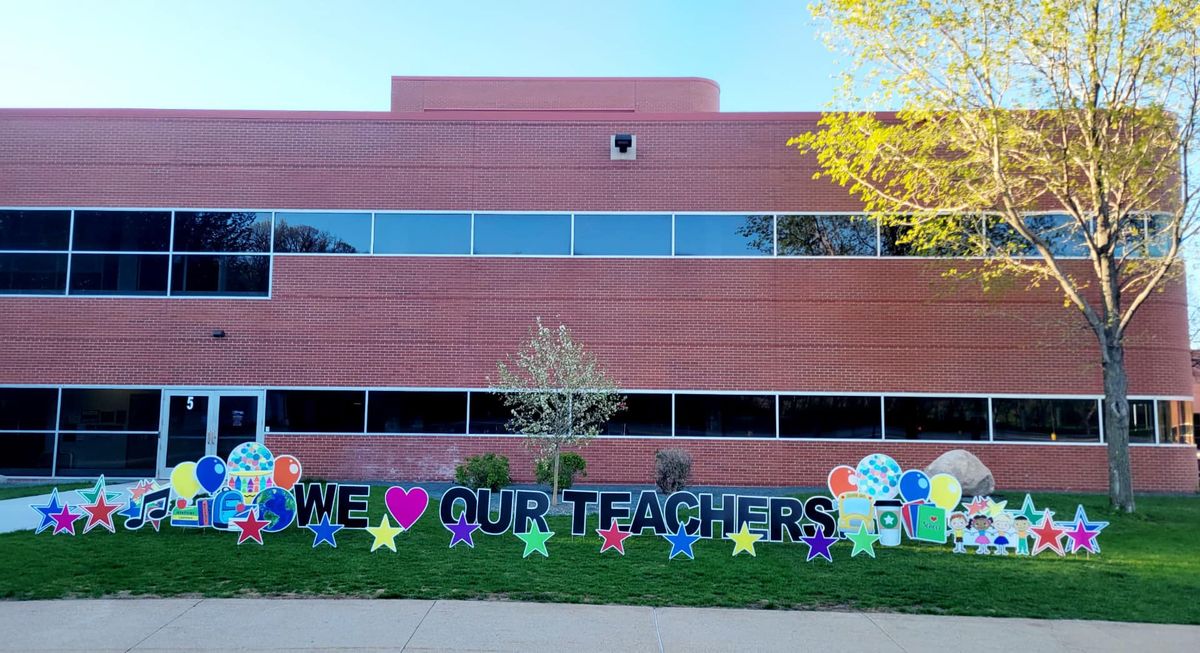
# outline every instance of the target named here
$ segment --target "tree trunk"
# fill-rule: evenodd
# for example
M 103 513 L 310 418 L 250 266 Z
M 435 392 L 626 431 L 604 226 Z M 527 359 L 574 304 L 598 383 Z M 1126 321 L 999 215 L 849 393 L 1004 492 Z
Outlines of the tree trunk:
M 552 488 L 551 505 L 558 506 L 559 482 L 560 463 L 561 453 L 561 449 L 555 446 L 554 454 L 554 458 L 552 484 Z
M 1104 391 L 1104 435 L 1107 445 L 1110 501 L 1113 507 L 1120 511 L 1132 513 L 1135 509 L 1132 487 L 1129 440 L 1129 422 L 1128 381 L 1124 358 L 1124 347 L 1119 338 L 1112 337 L 1104 347 L 1103 375 Z

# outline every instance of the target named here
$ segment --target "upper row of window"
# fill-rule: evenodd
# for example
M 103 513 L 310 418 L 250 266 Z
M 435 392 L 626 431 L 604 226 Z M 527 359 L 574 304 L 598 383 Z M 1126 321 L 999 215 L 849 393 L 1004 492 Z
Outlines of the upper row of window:
M 0 292 L 99 294 L 267 295 L 272 253 L 452 255 L 603 256 L 912 256 L 918 252 L 904 240 L 906 227 L 881 226 L 868 217 L 845 215 L 384 213 L 76 210 L 0 210 Z M 1056 255 L 1086 256 L 1085 235 L 1067 215 L 1047 214 L 1027 218 Z M 979 222 L 980 255 L 984 244 L 1022 256 L 1036 253 L 1005 224 L 965 217 Z M 1154 256 L 1161 226 L 1156 218 L 1140 217 L 1128 229 L 1127 247 Z M 945 254 L 965 251 L 959 246 Z

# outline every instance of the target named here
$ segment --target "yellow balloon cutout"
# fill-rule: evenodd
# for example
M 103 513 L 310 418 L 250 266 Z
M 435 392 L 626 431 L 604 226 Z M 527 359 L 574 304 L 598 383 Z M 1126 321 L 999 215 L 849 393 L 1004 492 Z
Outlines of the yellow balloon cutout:
M 937 506 L 949 511 L 957 507 L 962 497 L 962 487 L 954 476 L 943 473 L 934 475 L 930 480 L 930 488 L 929 499 Z
M 171 474 L 170 481 L 175 493 L 185 499 L 191 499 L 200 491 L 201 487 L 196 476 L 196 462 L 184 462 L 175 466 Z

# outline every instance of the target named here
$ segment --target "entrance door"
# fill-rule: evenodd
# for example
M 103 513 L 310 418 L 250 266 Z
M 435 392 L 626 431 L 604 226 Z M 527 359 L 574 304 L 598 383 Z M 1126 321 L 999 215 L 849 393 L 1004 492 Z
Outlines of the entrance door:
M 163 393 L 162 425 L 158 458 L 158 476 L 167 479 L 176 465 L 186 461 L 195 461 L 207 455 L 216 455 L 225 459 L 235 446 L 247 441 L 261 441 L 262 427 L 262 393 L 253 391 L 169 390 Z

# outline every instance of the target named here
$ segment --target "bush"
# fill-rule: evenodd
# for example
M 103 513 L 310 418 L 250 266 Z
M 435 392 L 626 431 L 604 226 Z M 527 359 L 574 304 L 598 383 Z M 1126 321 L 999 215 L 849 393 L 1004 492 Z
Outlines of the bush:
M 559 490 L 571 488 L 577 475 L 581 477 L 586 477 L 586 462 L 579 454 L 572 452 L 563 452 L 560 456 L 559 483 Z M 536 461 L 535 476 L 538 483 L 543 485 L 552 486 L 554 460 L 552 455 Z
M 679 491 L 685 488 L 690 480 L 692 465 L 692 457 L 686 450 L 678 449 L 666 449 L 656 452 L 656 467 L 655 484 L 660 492 L 668 494 Z
M 496 491 L 510 484 L 509 461 L 507 457 L 500 455 L 489 453 L 484 455 L 468 457 L 464 462 L 456 467 L 455 479 L 458 484 L 476 489 L 486 487 Z

